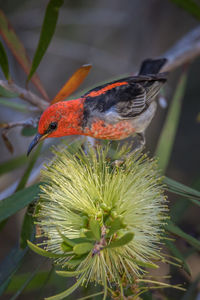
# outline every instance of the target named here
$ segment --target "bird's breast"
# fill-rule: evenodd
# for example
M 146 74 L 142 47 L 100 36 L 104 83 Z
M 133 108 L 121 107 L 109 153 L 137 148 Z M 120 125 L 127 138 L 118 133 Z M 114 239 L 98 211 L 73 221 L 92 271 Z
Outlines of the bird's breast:
M 95 138 L 102 139 L 119 140 L 124 139 L 128 137 L 134 133 L 135 131 L 130 121 L 121 121 L 115 124 L 109 124 L 102 120 L 95 120 L 90 124 L 90 128 L 86 127 L 84 130 L 84 134 Z

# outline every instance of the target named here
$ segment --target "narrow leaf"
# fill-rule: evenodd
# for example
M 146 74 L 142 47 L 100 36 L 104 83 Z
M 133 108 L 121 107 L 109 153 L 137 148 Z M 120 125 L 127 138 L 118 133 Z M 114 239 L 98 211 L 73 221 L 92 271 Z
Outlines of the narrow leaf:
M 14 31 L 11 25 L 8 21 L 4 13 L 0 9 L 0 33 L 8 47 L 9 47 L 12 53 L 15 57 L 18 62 L 22 67 L 26 74 L 28 74 L 30 70 L 30 65 L 31 67 L 30 61 L 26 53 L 26 50 Z M 36 75 L 32 78 L 32 81 L 37 88 L 45 99 L 48 100 L 48 97 L 46 92 L 40 81 L 39 77 Z
M 186 262 L 183 256 L 179 250 L 175 245 L 174 243 L 168 240 L 165 240 L 165 243 L 168 249 L 169 249 L 173 256 L 181 260 L 182 262 L 183 268 L 188 274 L 189 275 L 191 276 L 191 273 L 189 267 Z
M 31 157 L 30 161 L 29 162 L 28 166 L 23 175 L 16 189 L 16 192 L 24 188 L 28 180 L 34 166 L 37 160 L 40 153 L 42 147 L 42 143 L 40 143 L 37 148 L 36 150 Z
M 164 183 L 166 183 L 169 191 L 179 195 L 181 195 L 185 197 L 190 199 L 191 201 L 196 200 L 194 203 L 199 205 L 200 201 L 200 191 L 197 190 L 187 186 L 179 182 L 167 177 L 164 178 Z
M 39 192 L 39 184 L 35 184 L 31 186 L 15 193 L 9 197 L 6 198 L 0 201 L 0 222 L 6 219 L 20 210 L 30 203 L 35 200 Z
M 176 4 L 180 7 L 182 8 L 190 14 L 194 16 L 196 19 L 200 20 L 200 8 L 199 4 L 198 4 L 193 0 L 171 0 L 172 2 Z
M 66 277 L 71 277 L 79 275 L 83 273 L 84 272 L 86 272 L 90 265 L 88 264 L 89 265 L 85 268 L 80 270 L 72 271 L 56 271 L 56 272 L 59 276 Z
M 68 266 L 73 268 L 80 264 L 87 256 L 89 254 L 85 254 L 81 256 L 77 256 L 69 260 L 66 264 Z
M 93 248 L 94 247 L 93 244 L 89 243 L 82 243 L 75 245 L 73 248 L 74 253 L 77 255 L 82 255 L 87 253 L 91 251 Z
M 100 225 L 98 221 L 94 219 L 90 219 L 89 224 L 89 226 L 91 230 L 93 235 L 97 241 L 99 241 L 101 237 L 101 229 Z
M 62 254 L 56 254 L 45 250 L 39 247 L 28 240 L 27 239 L 27 243 L 30 249 L 36 253 L 42 256 L 50 258 L 59 258 L 63 256 Z
M 80 278 L 74 285 L 65 291 L 53 296 L 52 296 L 44 299 L 47 300 L 59 300 L 63 299 L 68 296 L 76 290 L 81 284 L 85 274 L 84 273 L 82 277 L 80 277 Z
M 33 212 L 34 205 L 30 204 L 29 205 L 26 212 L 24 216 L 23 223 L 21 229 L 20 241 L 20 245 L 21 249 L 24 249 L 27 245 L 27 241 L 30 237 L 35 228 L 32 214 Z
M 9 66 L 7 56 L 4 48 L 2 43 L 1 42 L 0 40 L 0 64 L 3 72 L 6 79 L 9 80 L 10 77 L 9 72 Z
M 159 167 L 162 171 L 164 173 L 166 169 L 170 159 L 171 153 L 175 138 L 176 132 L 178 125 L 181 108 L 182 100 L 184 95 L 186 84 L 186 82 L 187 76 L 185 72 L 180 78 L 173 98 L 162 130 L 156 150 L 156 156 L 158 156 L 158 165 Z
M 33 61 L 30 72 L 28 76 L 28 81 L 29 81 L 35 72 L 41 61 L 41 60 L 45 53 L 47 49 L 54 34 L 56 26 L 59 13 L 59 8 L 63 5 L 64 1 L 65 0 L 50 0 L 47 6 L 40 36 L 39 42 L 34 56 Z
M 49 277 L 49 272 L 51 276 L 53 267 L 50 271 L 41 271 L 37 273 L 30 283 L 25 289 L 24 292 L 30 292 L 43 288 L 43 286 L 46 282 Z M 33 273 L 31 272 L 26 272 L 26 273 L 14 275 L 6 291 L 7 294 L 9 294 L 17 292 L 19 286 L 20 286 L 25 282 L 26 278 L 30 276 Z M 52 286 L 55 286 L 56 280 L 55 281 L 53 277 L 50 282 L 51 287 Z
M 14 150 L 13 146 L 8 137 L 7 136 L 7 129 L 6 131 L 2 131 L 1 135 L 4 143 L 6 147 L 11 154 L 13 154 Z
M 10 299 L 10 300 L 14 300 L 18 298 L 24 290 L 29 284 L 38 272 L 41 266 L 41 265 L 40 263 L 38 267 L 37 265 L 37 268 L 27 277 L 25 281 L 17 291 Z
M 21 262 L 26 253 L 28 249 L 29 248 L 27 248 L 23 250 L 19 249 L 18 246 L 12 249 L 3 261 L 0 266 L 0 295 L 2 295 L 2 294 L 7 287 L 12 277 L 20 266 L 21 264 Z
M 126 233 L 126 234 L 117 240 L 115 240 L 105 247 L 107 248 L 111 248 L 120 247 L 125 245 L 132 241 L 132 240 L 134 236 L 134 234 L 132 233 Z
M 181 229 L 174 224 L 170 221 L 168 221 L 168 223 L 165 227 L 165 229 L 173 234 L 178 236 L 182 238 L 186 241 L 192 246 L 198 250 L 200 250 L 200 241 L 198 240 L 186 233 Z
M 65 100 L 68 97 L 75 91 L 77 90 L 77 89 L 81 84 L 87 76 L 92 66 L 88 64 L 89 65 L 84 65 L 75 72 L 64 85 L 58 93 L 54 98 L 51 103 L 52 104 L 56 103 L 57 102 Z
M 0 175 L 10 172 L 20 167 L 25 165 L 27 160 L 27 159 L 26 155 L 20 155 L 1 164 L 0 165 Z
M 2 86 L 0 84 L 0 96 L 2 96 L 8 98 L 15 98 L 19 96 L 18 94 L 10 91 L 6 89 Z
M 8 101 L 8 99 L 4 99 L 0 98 L 0 105 L 10 108 L 14 110 L 19 111 L 25 113 L 30 113 L 30 110 L 29 110 L 27 105 L 21 103 L 17 103 L 12 101 Z

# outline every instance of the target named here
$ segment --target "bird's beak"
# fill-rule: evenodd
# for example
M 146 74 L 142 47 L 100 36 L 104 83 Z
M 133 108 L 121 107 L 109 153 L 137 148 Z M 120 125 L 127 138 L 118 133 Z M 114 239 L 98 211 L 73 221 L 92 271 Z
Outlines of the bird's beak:
M 44 134 L 44 135 L 37 133 L 36 135 L 30 144 L 28 148 L 27 155 L 28 156 L 32 150 L 38 143 L 46 138 L 48 134 Z

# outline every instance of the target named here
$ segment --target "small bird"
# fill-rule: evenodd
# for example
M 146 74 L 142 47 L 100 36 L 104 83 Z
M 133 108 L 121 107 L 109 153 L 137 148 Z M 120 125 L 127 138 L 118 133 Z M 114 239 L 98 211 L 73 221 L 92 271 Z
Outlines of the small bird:
M 116 140 L 122 140 L 136 133 L 139 137 L 141 141 L 141 145 L 145 144 L 144 132 L 150 123 L 155 114 L 157 105 L 155 101 L 155 98 L 163 84 L 166 82 L 166 73 L 158 73 L 168 59 L 163 58 L 161 59 L 146 59 L 142 64 L 138 75 L 128 77 L 102 85 L 91 90 L 79 98 L 74 100 L 58 102 L 52 105 L 45 110 L 41 116 L 38 127 L 38 132 L 29 146 L 27 156 L 38 142 L 46 138 L 55 137 L 60 137 L 72 135 L 84 135 L 99 139 Z

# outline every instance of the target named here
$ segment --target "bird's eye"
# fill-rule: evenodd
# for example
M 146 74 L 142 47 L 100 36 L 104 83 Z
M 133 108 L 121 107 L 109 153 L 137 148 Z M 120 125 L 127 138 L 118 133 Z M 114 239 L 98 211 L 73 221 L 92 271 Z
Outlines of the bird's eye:
M 56 129 L 57 127 L 57 122 L 51 122 L 49 126 L 49 130 L 52 131 Z

